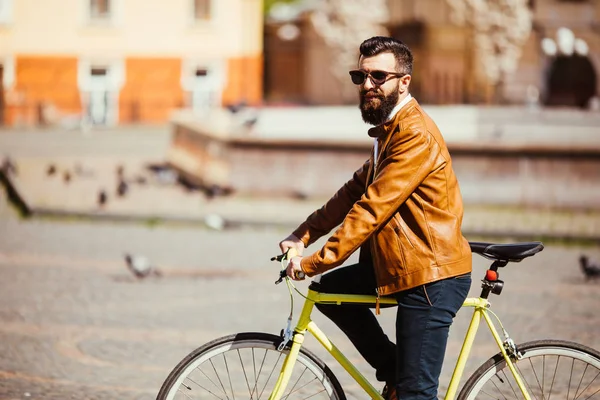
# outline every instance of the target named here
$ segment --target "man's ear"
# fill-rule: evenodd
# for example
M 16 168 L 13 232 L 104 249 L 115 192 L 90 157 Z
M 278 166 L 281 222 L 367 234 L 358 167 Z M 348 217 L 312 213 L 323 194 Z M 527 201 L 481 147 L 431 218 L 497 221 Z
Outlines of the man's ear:
M 402 94 L 407 91 L 411 80 L 411 75 L 406 75 L 400 78 L 399 77 L 400 83 L 399 87 Z

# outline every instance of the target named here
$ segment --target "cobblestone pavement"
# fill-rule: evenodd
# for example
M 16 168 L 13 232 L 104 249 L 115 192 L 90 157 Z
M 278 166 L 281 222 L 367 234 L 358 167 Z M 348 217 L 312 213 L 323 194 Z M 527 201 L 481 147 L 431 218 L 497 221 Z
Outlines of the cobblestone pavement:
M 288 314 L 289 296 L 284 286 L 273 284 L 278 267 L 267 260 L 277 252 L 277 242 L 289 232 L 279 228 L 253 228 L 213 231 L 200 228 L 78 221 L 20 220 L 3 201 L 0 208 L 0 399 L 153 399 L 171 368 L 192 349 L 213 338 L 240 331 L 264 331 L 276 333 L 284 326 Z M 493 307 L 517 343 L 540 338 L 561 338 L 600 348 L 600 280 L 586 283 L 579 268 L 578 257 L 582 252 L 600 260 L 600 249 L 596 247 L 562 247 L 549 245 L 542 253 L 519 264 L 509 265 L 501 274 L 506 283 L 502 296 L 492 298 Z M 122 260 L 123 252 L 145 255 L 163 271 L 163 277 L 137 281 L 129 275 Z M 444 393 L 470 314 L 465 310 L 459 314 L 451 334 L 441 386 Z M 317 314 L 314 319 L 371 379 L 371 372 L 342 335 Z M 466 374 L 496 352 L 488 333 L 480 332 Z M 339 376 L 349 398 L 364 398 L 348 375 L 333 365 L 331 358 L 325 355 L 325 359 Z M 393 310 L 382 310 L 381 321 L 387 331 L 393 333 Z M 484 259 L 475 256 L 475 283 L 487 266 Z M 308 339 L 307 346 L 322 355 L 315 341 Z M 478 294 L 478 284 L 474 283 L 471 294 Z
M 238 220 L 254 215 L 268 215 L 277 226 L 246 225 L 242 228 L 214 231 L 197 226 L 96 222 L 73 219 L 19 219 L 0 195 L 0 400 L 27 399 L 153 399 L 170 370 L 192 349 L 216 337 L 240 331 L 280 332 L 288 316 L 289 296 L 285 287 L 273 285 L 278 267 L 267 260 L 278 251 L 277 242 L 288 234 L 288 225 L 299 221 L 316 206 L 309 202 L 293 208 L 283 202 L 268 202 L 202 203 L 205 213 L 217 213 Z M 502 296 L 491 300 L 496 311 L 517 343 L 546 337 L 573 340 L 600 349 L 600 281 L 584 281 L 577 259 L 582 252 L 600 261 L 600 247 L 565 247 L 549 244 L 543 252 L 519 264 L 509 265 L 501 274 L 506 283 Z M 147 128 L 142 142 L 139 129 L 92 133 L 88 138 L 75 133 L 52 133 L 52 140 L 41 141 L 39 132 L 0 135 L 0 154 L 31 159 L 81 157 L 135 161 L 135 157 L 160 160 L 169 141 L 165 128 Z M 496 210 L 487 209 L 467 209 L 464 223 L 470 239 L 477 239 L 476 234 L 509 233 L 515 237 L 530 237 L 532 233 L 600 237 L 599 213 L 550 213 L 542 211 Z M 441 385 L 442 395 L 445 390 L 470 317 L 467 310 L 460 313 L 452 330 Z M 143 254 L 163 272 L 163 276 L 136 282 L 125 268 L 123 253 Z M 371 371 L 336 328 L 318 314 L 314 318 L 340 348 L 372 379 Z M 487 332 L 480 333 L 465 375 L 496 352 Z M 355 383 L 321 351 L 314 340 L 307 339 L 307 346 L 326 360 L 339 377 L 349 398 L 363 398 Z M 485 259 L 475 257 L 473 296 L 479 293 L 477 281 L 487 266 Z M 393 333 L 393 310 L 382 310 L 381 321 L 387 331 Z M 200 208 L 196 200 L 189 198 L 177 206 Z M 297 313 L 302 301 L 297 296 Z

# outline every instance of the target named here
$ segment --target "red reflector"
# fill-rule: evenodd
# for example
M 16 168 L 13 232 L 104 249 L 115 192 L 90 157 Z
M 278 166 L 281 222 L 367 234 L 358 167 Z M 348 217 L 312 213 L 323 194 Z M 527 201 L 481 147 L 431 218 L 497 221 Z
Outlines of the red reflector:
M 488 270 L 486 272 L 486 280 L 491 281 L 495 281 L 498 279 L 498 275 L 496 271 Z

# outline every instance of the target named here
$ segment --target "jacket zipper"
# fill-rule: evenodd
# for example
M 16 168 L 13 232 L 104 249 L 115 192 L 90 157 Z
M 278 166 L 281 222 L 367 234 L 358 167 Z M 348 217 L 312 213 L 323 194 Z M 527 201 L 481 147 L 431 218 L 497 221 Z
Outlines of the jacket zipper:
M 376 164 L 378 156 L 375 150 L 375 146 L 379 147 L 377 142 L 373 149 L 373 162 L 370 167 L 369 173 L 367 179 L 367 183 L 366 187 L 368 187 L 374 178 L 376 173 Z M 378 286 L 375 289 L 376 295 L 375 312 L 376 316 L 380 314 L 380 296 Z M 371 256 L 373 260 L 373 265 L 376 283 L 376 286 L 378 280 L 377 273 L 377 269 L 375 266 L 375 258 L 373 250 L 373 245 L 371 240 L 369 244 L 370 246 L 370 250 Z M 378 138 L 376 138 L 375 141 L 378 142 Z

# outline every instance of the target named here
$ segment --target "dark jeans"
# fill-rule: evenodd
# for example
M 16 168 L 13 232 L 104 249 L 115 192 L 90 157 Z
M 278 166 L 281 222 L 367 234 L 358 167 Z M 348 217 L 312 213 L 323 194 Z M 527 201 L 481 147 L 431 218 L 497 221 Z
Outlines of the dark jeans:
M 445 279 L 393 294 L 398 301 L 396 324 L 396 345 L 388 339 L 370 308 L 375 307 L 370 305 L 317 305 L 318 309 L 335 323 L 348 337 L 368 363 L 376 370 L 376 378 L 381 381 L 397 383 L 397 394 L 401 400 L 436 399 L 440 373 L 445 353 L 449 330 L 455 316 L 468 294 L 471 282 L 470 273 L 458 277 Z M 364 262 L 337 269 L 322 276 L 317 290 L 327 293 L 364 294 L 374 295 L 376 284 L 372 265 Z

